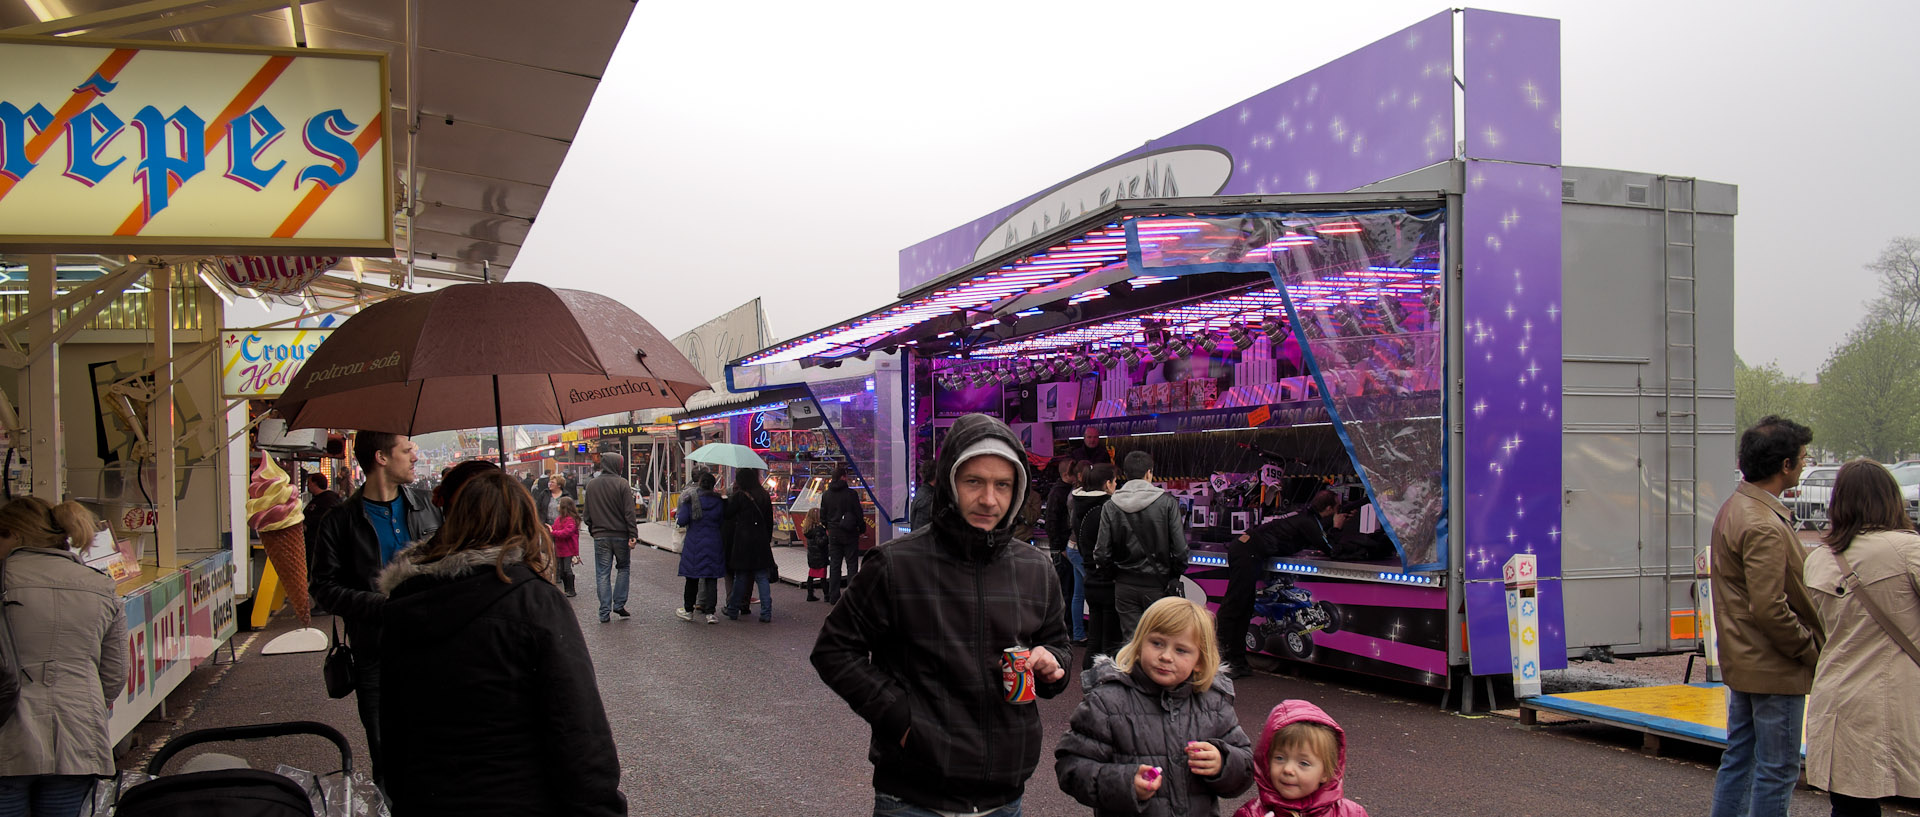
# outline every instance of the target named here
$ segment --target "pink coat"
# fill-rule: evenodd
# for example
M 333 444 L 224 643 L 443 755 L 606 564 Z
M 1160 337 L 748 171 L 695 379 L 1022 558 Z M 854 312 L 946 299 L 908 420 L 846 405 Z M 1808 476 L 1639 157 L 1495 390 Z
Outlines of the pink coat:
M 1343 798 L 1343 786 L 1347 760 L 1347 747 L 1344 730 L 1319 707 L 1302 700 L 1286 700 L 1275 706 L 1269 714 L 1255 749 L 1254 776 L 1259 794 L 1235 812 L 1234 817 L 1349 817 L 1369 817 L 1367 812 L 1359 803 Z M 1317 723 L 1331 728 L 1338 736 L 1339 756 L 1334 765 L 1333 776 L 1306 799 L 1298 801 L 1283 800 L 1269 779 L 1269 764 L 1274 736 L 1283 728 L 1297 722 Z
M 556 557 L 570 558 L 578 555 L 579 549 L 579 523 L 576 517 L 563 517 L 555 521 L 551 529 L 554 542 Z

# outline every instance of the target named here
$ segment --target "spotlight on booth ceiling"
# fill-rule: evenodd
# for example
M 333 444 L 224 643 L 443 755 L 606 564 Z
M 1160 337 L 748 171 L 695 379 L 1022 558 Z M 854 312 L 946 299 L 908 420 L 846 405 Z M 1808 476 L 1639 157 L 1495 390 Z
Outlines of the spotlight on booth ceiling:
M 1169 343 L 1167 351 L 1170 355 L 1170 359 L 1175 359 L 1187 357 L 1191 354 L 1191 347 L 1186 339 L 1176 338 Z
M 1121 358 L 1129 369 L 1138 366 L 1143 358 L 1139 347 L 1127 346 L 1121 354 Z
M 1170 359 L 1168 352 L 1168 346 L 1164 341 L 1156 339 L 1148 343 L 1147 350 L 1147 358 L 1151 361 L 1162 361 Z
M 1287 332 L 1287 327 L 1284 321 L 1277 317 L 1268 317 L 1263 320 L 1261 326 L 1262 331 L 1273 341 L 1279 341 Z
M 1227 330 L 1226 336 L 1238 350 L 1244 350 L 1253 345 L 1254 340 L 1251 330 L 1243 325 L 1236 324 Z
M 1071 367 L 1068 361 L 1063 358 L 1054 358 L 1049 361 L 1049 367 L 1051 376 L 1056 377 L 1063 377 L 1071 374 Z
M 1095 365 L 1092 359 L 1084 355 L 1074 358 L 1071 365 L 1073 373 L 1077 376 L 1083 376 L 1089 374 L 1094 371 Z
M 1118 355 L 1110 348 L 1099 352 L 1096 359 L 1096 363 L 1103 369 L 1111 369 L 1118 363 L 1119 359 Z
M 975 368 L 969 372 L 968 377 L 972 386 L 976 388 L 985 386 L 991 377 L 991 371 L 984 368 Z

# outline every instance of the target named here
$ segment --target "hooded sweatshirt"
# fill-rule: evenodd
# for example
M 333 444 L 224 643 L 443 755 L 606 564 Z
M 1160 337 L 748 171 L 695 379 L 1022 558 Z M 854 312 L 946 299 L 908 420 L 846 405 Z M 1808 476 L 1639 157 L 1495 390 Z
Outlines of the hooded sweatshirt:
M 821 678 L 873 727 L 869 752 L 875 789 L 923 808 L 967 812 L 991 810 L 1019 798 L 1040 759 L 1044 742 L 1038 706 L 1007 704 L 1002 686 L 1001 661 L 1004 649 L 1017 646 L 1049 650 L 1063 669 L 1070 669 L 1071 653 L 1063 599 L 1050 557 L 1035 548 L 1014 545 L 1011 529 L 1025 488 L 1019 443 L 1005 423 L 978 413 L 956 421 L 941 453 L 931 524 L 872 549 L 822 628 L 810 658 Z M 962 462 L 980 456 L 1006 457 L 1020 475 L 1007 513 L 991 531 L 973 528 L 959 511 L 952 476 Z M 1070 675 L 1051 682 L 1035 679 L 1039 697 L 1052 698 L 1066 689 Z
M 1236 811 L 1233 817 L 1366 817 L 1368 813 L 1360 804 L 1344 798 L 1343 786 L 1347 760 L 1347 747 L 1344 731 L 1333 719 L 1317 706 L 1302 700 L 1286 700 L 1275 706 L 1269 714 L 1254 753 L 1254 778 L 1259 795 Z M 1339 756 L 1333 764 L 1330 778 L 1304 800 L 1284 801 L 1269 778 L 1269 764 L 1274 736 L 1282 729 L 1297 722 L 1312 722 L 1331 728 L 1337 735 Z
M 1090 558 L 1097 569 L 1113 569 L 1118 581 L 1159 585 L 1185 571 L 1188 555 L 1184 520 L 1178 501 L 1159 487 L 1142 478 L 1125 482 L 1101 511 L 1099 533 Z

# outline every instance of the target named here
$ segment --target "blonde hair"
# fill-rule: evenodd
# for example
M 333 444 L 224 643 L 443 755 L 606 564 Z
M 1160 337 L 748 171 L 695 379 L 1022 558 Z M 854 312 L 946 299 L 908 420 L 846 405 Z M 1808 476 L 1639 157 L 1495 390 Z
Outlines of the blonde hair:
M 1146 638 L 1154 634 L 1177 637 L 1192 636 L 1201 654 L 1196 662 L 1191 681 L 1196 690 L 1202 692 L 1209 690 L 1218 671 L 1220 661 L 1212 618 L 1203 607 L 1185 598 L 1176 596 L 1160 599 L 1144 611 L 1132 639 L 1120 650 L 1114 660 L 1115 666 L 1125 673 L 1131 671 Z
M 1307 721 L 1299 721 L 1287 725 L 1276 733 L 1270 743 L 1268 761 L 1274 754 L 1293 749 L 1303 749 L 1315 755 L 1330 772 L 1334 770 L 1339 758 L 1339 739 L 1336 732 L 1324 724 Z
M 76 501 L 69 500 L 54 506 L 35 496 L 25 496 L 13 500 L 0 507 L 0 531 L 9 532 L 20 537 L 22 547 L 57 549 L 70 549 L 84 546 L 90 542 L 97 527 L 97 517 Z

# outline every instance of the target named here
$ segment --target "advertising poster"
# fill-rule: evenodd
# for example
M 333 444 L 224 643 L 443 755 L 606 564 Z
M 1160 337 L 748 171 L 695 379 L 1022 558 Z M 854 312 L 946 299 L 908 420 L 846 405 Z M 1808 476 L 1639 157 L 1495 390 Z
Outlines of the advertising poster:
M 156 580 L 147 593 L 149 640 L 153 669 L 153 684 L 158 695 L 170 691 L 191 668 L 191 654 L 187 632 L 187 574 L 181 570 Z
M 237 632 L 237 621 L 234 608 L 232 555 L 223 550 L 188 567 L 190 580 L 188 626 L 190 658 L 192 665 L 196 667 L 205 662 L 218 646 Z
M 157 701 L 151 691 L 153 671 L 147 616 L 146 596 L 153 587 L 149 586 L 123 598 L 126 615 L 126 638 L 128 653 L 127 679 L 111 709 L 110 736 L 115 742 L 129 732 L 145 715 Z
M 940 418 L 955 418 L 973 413 L 997 413 L 1003 410 L 1003 397 L 1001 385 L 990 384 L 977 387 L 965 385 L 955 389 L 948 389 L 935 384 L 935 417 Z
M 1074 420 L 1077 416 L 1077 410 L 1079 403 L 1079 385 L 1073 381 L 1045 383 L 1039 385 L 1038 408 L 1038 421 L 1046 423 Z

